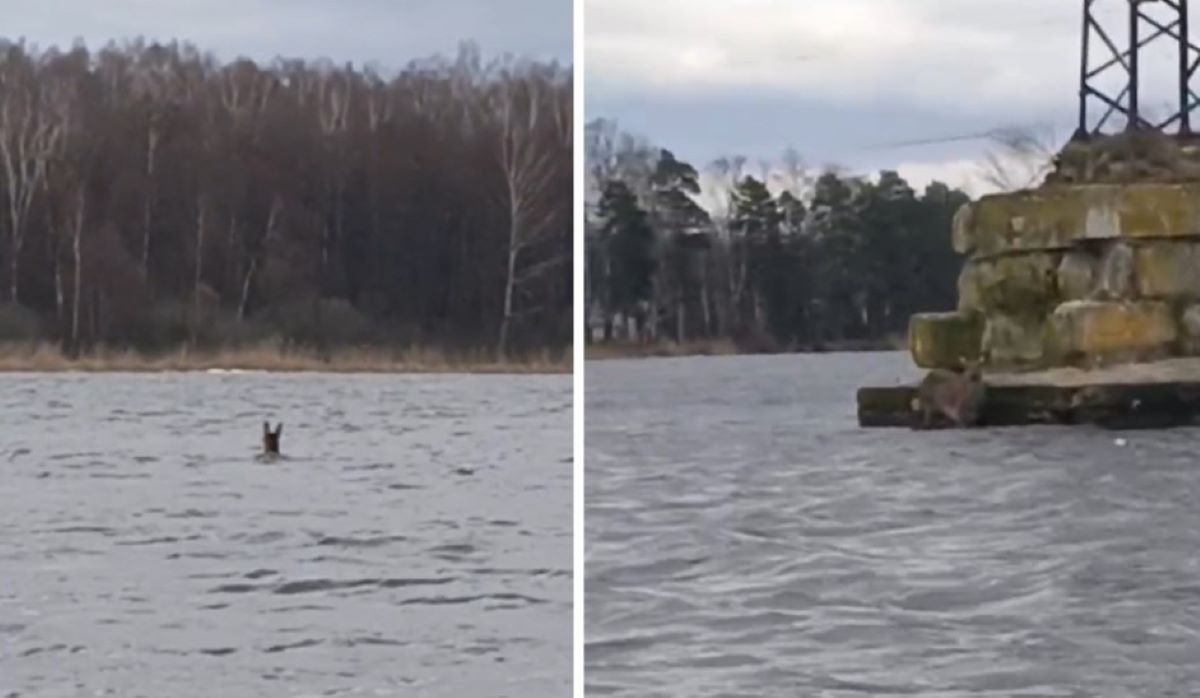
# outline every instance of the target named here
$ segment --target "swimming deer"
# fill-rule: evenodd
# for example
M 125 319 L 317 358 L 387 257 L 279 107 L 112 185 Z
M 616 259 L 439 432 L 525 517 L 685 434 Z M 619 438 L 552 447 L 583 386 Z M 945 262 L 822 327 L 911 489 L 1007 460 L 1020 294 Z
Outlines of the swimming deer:
M 263 447 L 263 456 L 280 456 L 280 439 L 283 425 L 280 422 L 273 433 L 268 422 L 264 420 L 263 427 L 262 445 Z
M 983 382 L 981 367 L 976 363 L 969 363 L 961 373 L 944 369 L 933 369 L 919 384 L 913 406 L 914 411 L 918 413 L 920 428 L 931 428 L 935 416 L 943 415 L 951 420 L 958 427 L 974 426 L 978 423 L 987 385 Z

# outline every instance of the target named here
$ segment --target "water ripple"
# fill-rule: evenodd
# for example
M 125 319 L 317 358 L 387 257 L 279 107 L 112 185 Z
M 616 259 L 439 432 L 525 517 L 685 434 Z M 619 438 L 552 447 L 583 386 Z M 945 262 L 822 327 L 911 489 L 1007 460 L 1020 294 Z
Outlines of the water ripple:
M 587 679 L 589 696 L 1004 696 L 1193 695 L 1200 676 L 1200 607 L 1200 559 L 1194 555 L 1200 529 L 1200 473 L 1195 469 L 1195 430 L 1128 433 L 1125 448 L 1100 430 L 1043 428 L 926 433 L 856 428 L 854 392 L 862 384 L 888 385 L 914 376 L 906 356 L 888 354 L 692 359 L 589 363 L 587 406 Z
M 35 375 L 3 375 L 7 440 L 0 452 L 0 655 L 0 695 L 136 695 L 205 698 L 215 695 L 420 695 L 432 698 L 485 695 L 561 696 L 570 694 L 571 558 L 571 423 L 569 411 L 543 408 L 570 403 L 570 377 L 366 376 L 251 374 Z M 269 464 L 255 461 L 262 419 L 287 423 L 283 445 L 287 458 Z

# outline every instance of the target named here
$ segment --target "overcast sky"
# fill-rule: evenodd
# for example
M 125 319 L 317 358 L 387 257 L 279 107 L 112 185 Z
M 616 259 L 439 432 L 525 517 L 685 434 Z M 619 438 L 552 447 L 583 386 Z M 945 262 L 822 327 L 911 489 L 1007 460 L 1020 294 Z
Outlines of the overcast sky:
M 741 154 L 755 159 L 775 156 L 792 143 L 812 166 L 835 162 L 859 171 L 893 167 L 920 184 L 935 176 L 960 184 L 974 177 L 987 142 L 971 141 L 916 147 L 887 147 L 892 143 L 982 132 L 999 127 L 1032 126 L 1054 130 L 1065 140 L 1075 128 L 1081 2 L 1070 0 L 587 0 L 585 56 L 587 117 L 607 116 L 699 165 L 721 155 Z M 1114 20 L 1129 10 L 1125 0 L 1097 0 L 1100 15 Z M 1170 61 L 1168 55 L 1149 57 L 1143 76 Z M 1164 93 L 1144 96 L 1145 103 Z
M 339 62 L 374 63 L 397 69 L 415 58 L 455 53 L 460 40 L 476 40 L 486 55 L 511 53 L 571 62 L 572 0 L 0 0 L 0 35 L 13 39 L 23 36 L 40 45 L 68 45 L 79 36 L 91 46 L 101 46 L 109 40 L 137 37 L 187 40 L 226 59 L 242 55 L 268 60 L 279 55 L 299 57 L 328 57 Z

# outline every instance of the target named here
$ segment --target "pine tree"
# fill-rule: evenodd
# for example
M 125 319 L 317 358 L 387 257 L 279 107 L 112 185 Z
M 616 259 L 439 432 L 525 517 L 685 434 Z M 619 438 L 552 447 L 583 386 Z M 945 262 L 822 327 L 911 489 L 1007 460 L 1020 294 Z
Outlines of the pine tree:
M 609 313 L 620 313 L 624 316 L 635 318 L 640 326 L 644 321 L 643 307 L 652 294 L 653 278 L 658 267 L 654 247 L 655 237 L 646 212 L 639 205 L 636 197 L 624 183 L 618 180 L 610 180 L 605 186 L 597 208 L 597 214 L 602 223 L 599 233 L 602 247 L 608 258 L 607 279 L 608 298 L 606 303 Z

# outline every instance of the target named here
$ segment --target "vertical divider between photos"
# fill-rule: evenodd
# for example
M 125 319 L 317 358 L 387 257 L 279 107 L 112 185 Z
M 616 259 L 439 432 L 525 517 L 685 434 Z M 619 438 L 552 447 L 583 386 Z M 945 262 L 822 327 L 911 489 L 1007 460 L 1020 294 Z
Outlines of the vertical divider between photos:
M 585 44 L 585 0 L 570 0 L 573 4 L 572 77 L 573 113 L 573 237 L 573 357 L 572 364 L 573 386 L 573 576 L 573 681 L 573 695 L 577 698 L 584 697 L 584 619 L 585 591 L 584 578 L 585 528 L 584 475 L 585 455 L 584 432 L 585 417 L 584 410 L 585 381 L 584 364 L 585 338 L 584 330 L 585 308 L 584 279 L 585 251 L 583 238 L 584 224 L 584 160 L 585 86 L 584 82 Z

